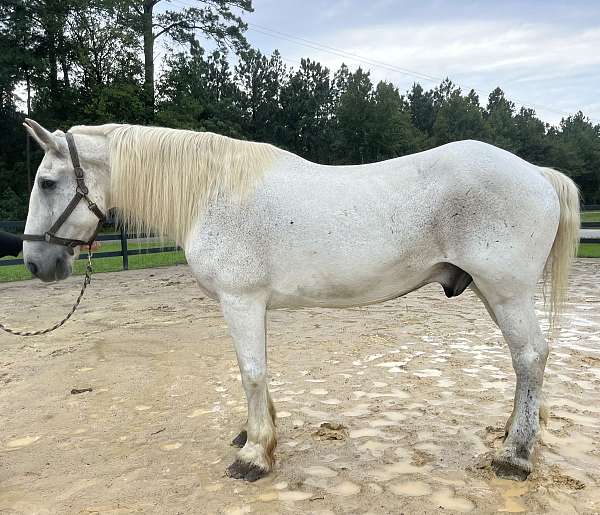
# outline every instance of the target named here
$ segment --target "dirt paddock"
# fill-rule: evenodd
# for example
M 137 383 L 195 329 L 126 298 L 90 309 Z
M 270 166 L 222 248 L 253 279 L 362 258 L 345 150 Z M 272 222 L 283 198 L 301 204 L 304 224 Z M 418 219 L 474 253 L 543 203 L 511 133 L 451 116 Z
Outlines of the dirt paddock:
M 229 444 L 245 419 L 246 409 L 232 346 L 217 304 L 203 297 L 185 266 L 97 275 L 75 320 L 50 336 L 26 339 L 0 334 L 0 513 L 444 513 L 463 512 L 600 513 L 600 261 L 580 260 L 576 263 L 567 327 L 552 348 L 544 384 L 550 415 L 538 446 L 535 471 L 525 483 L 496 479 L 489 467 L 491 454 L 500 445 L 504 424 L 512 408 L 514 377 L 507 347 L 479 301 L 470 292 L 447 301 L 438 286 L 430 286 L 401 299 L 374 306 L 340 310 L 273 311 L 269 316 L 270 389 L 278 410 L 278 445 L 275 471 L 253 485 L 225 478 L 224 471 L 236 452 Z M 80 278 L 48 286 L 34 281 L 0 285 L 1 318 L 16 325 L 42 326 L 63 316 L 75 297 Z

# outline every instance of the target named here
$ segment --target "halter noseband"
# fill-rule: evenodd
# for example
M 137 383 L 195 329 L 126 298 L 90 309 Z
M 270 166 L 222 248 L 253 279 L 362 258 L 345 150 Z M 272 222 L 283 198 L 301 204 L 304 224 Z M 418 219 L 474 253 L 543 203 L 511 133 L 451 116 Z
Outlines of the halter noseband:
M 30 241 L 44 241 L 48 243 L 60 245 L 72 248 L 84 245 L 91 245 L 94 241 L 105 219 L 105 215 L 98 207 L 88 196 L 89 191 L 85 183 L 84 176 L 84 172 L 81 166 L 73 135 L 67 132 L 65 136 L 67 141 L 71 160 L 73 165 L 77 185 L 75 194 L 63 212 L 49 230 L 41 235 L 23 234 L 23 240 Z M 97 227 L 91 237 L 88 241 L 58 237 L 56 234 L 78 205 L 82 198 L 86 200 L 89 209 L 96 215 L 99 220 Z

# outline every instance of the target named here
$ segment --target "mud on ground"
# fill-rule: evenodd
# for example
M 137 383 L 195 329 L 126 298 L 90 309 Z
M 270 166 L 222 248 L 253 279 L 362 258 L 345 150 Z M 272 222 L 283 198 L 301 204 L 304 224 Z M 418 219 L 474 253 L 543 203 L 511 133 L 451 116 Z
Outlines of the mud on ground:
M 496 479 L 489 467 L 491 453 L 500 445 L 504 424 L 512 408 L 514 377 L 507 348 L 479 301 L 469 292 L 448 302 L 438 286 L 430 286 L 401 299 L 369 307 L 340 310 L 275 311 L 269 314 L 270 389 L 279 412 L 277 464 L 270 477 L 251 484 L 225 478 L 224 471 L 236 452 L 229 444 L 244 421 L 246 408 L 231 342 L 217 304 L 202 297 L 186 267 L 179 267 L 98 275 L 74 320 L 50 336 L 25 339 L 0 334 L 0 513 L 448 513 L 461 512 L 600 513 L 600 261 L 579 260 L 575 266 L 573 295 L 564 332 L 553 344 L 544 385 L 551 414 L 538 446 L 535 473 L 524 483 Z M 79 277 L 48 286 L 35 281 L 0 285 L 0 315 L 15 325 L 43 326 L 63 316 L 77 294 Z

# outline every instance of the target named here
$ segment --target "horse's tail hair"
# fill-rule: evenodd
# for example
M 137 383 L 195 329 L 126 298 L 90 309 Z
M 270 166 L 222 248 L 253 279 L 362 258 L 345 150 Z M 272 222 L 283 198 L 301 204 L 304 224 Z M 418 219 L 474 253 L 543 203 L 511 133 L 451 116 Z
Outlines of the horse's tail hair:
M 567 297 L 568 279 L 572 261 L 577 251 L 579 239 L 580 217 L 580 199 L 578 187 L 568 176 L 550 168 L 542 168 L 542 174 L 552 185 L 558 196 L 560 207 L 560 213 L 558 229 L 548 258 L 543 273 L 544 287 L 544 300 L 550 323 L 550 334 L 559 328 L 560 316 L 564 309 Z

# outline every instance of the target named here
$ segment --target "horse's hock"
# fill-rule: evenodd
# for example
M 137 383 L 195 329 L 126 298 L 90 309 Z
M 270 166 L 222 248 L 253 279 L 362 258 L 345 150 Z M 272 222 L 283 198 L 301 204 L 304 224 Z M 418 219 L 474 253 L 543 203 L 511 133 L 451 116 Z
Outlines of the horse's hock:
M 79 312 L 71 322 L 51 336 L 24 340 L 1 334 L 2 360 L 0 400 L 3 418 L 0 511 L 56 513 L 158 511 L 166 513 L 198 509 L 206 513 L 291 512 L 339 513 L 388 513 L 401 508 L 404 513 L 525 511 L 594 513 L 600 511 L 600 408 L 597 403 L 600 381 L 600 262 L 579 260 L 575 264 L 566 326 L 557 342 L 552 343 L 544 385 L 549 411 L 548 424 L 542 431 L 533 474 L 523 483 L 495 479 L 489 463 L 503 439 L 505 422 L 512 408 L 514 374 L 506 344 L 472 292 L 448 302 L 439 286 L 429 286 L 398 300 L 368 307 L 339 310 L 274 311 L 269 313 L 270 391 L 278 411 L 278 443 L 274 473 L 255 483 L 241 483 L 223 476 L 236 451 L 229 444 L 244 422 L 247 410 L 230 337 L 217 304 L 202 297 L 186 267 L 97 275 Z M 0 310 L 21 326 L 40 325 L 59 317 L 69 306 L 78 282 L 77 277 L 60 284 L 12 283 L 3 285 Z

